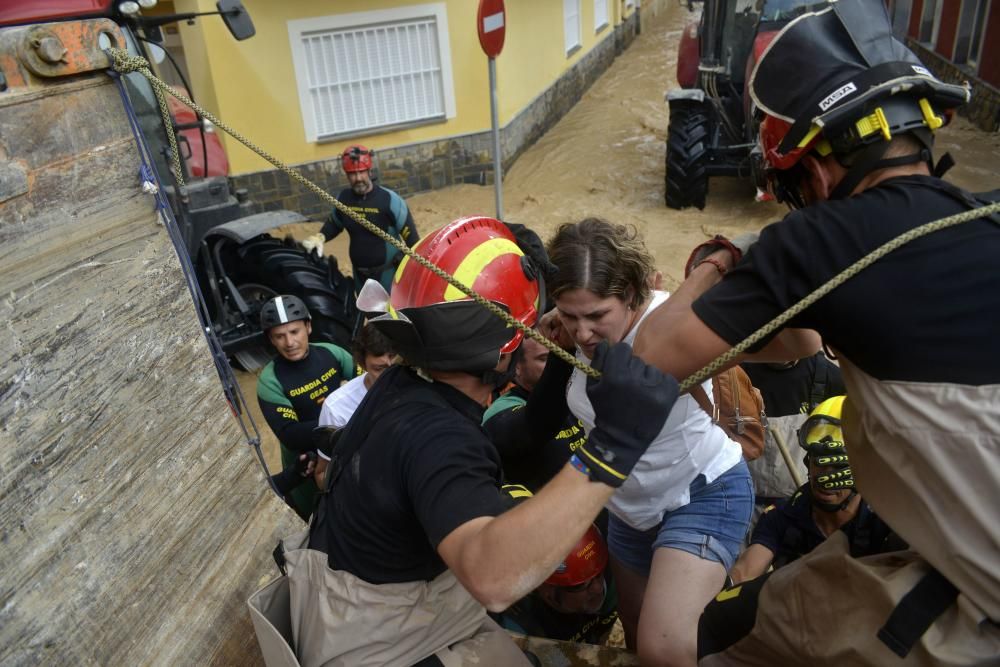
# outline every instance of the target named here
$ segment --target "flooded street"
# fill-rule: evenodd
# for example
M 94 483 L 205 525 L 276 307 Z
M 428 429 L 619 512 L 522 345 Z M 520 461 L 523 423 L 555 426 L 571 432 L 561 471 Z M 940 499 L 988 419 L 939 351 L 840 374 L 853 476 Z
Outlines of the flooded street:
M 560 122 L 520 157 L 503 180 L 505 219 L 526 224 L 546 241 L 559 224 L 593 216 L 635 226 L 644 236 L 664 276 L 664 287 L 671 290 L 681 281 L 684 263 L 693 246 L 718 233 L 730 235 L 759 228 L 783 216 L 785 206 L 755 202 L 750 182 L 727 178 L 712 178 L 705 210 L 674 211 L 664 205 L 665 140 L 668 115 L 663 93 L 675 85 L 676 51 L 682 30 L 695 16 L 678 4 L 669 4 L 659 15 L 644 18 L 642 33 Z M 1000 134 L 979 131 L 958 117 L 938 135 L 938 155 L 949 150 L 959 163 L 949 174 L 949 180 L 977 192 L 1000 186 Z M 412 196 L 407 201 L 422 234 L 463 215 L 495 215 L 493 186 L 462 185 Z M 274 438 L 258 413 L 255 417 L 264 438 L 269 463 L 277 472 L 277 449 Z M 346 234 L 326 246 L 348 271 Z M 241 386 L 255 409 L 254 376 L 241 373 Z M 293 233 L 303 236 L 316 230 L 311 227 Z

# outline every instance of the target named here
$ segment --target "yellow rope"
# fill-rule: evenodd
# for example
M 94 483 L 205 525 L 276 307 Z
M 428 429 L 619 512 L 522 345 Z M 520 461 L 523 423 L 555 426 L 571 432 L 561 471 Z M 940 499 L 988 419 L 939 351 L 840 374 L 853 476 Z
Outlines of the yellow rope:
M 164 93 L 168 93 L 235 138 L 241 143 L 384 241 L 388 243 L 472 299 L 508 324 L 544 346 L 563 360 L 595 379 L 600 377 L 600 373 L 530 327 L 526 326 L 494 303 L 486 299 L 423 257 L 415 253 L 401 241 L 391 236 L 238 132 L 153 75 L 146 60 L 139 56 L 132 56 L 120 49 L 110 48 L 108 52 L 113 60 L 113 68 L 120 73 L 139 72 L 149 80 L 157 97 L 172 152 L 171 168 L 178 183 L 183 184 L 178 151 Z M 850 266 L 734 347 L 682 382 L 679 387 L 684 391 L 712 376 L 735 357 L 780 328 L 791 319 L 841 284 L 893 250 L 921 236 L 964 222 L 1000 212 L 1000 202 L 930 222 L 915 228 L 884 244 Z
M 681 383 L 682 391 L 705 380 L 718 372 L 728 362 L 781 327 L 825 295 L 864 269 L 894 250 L 911 241 L 928 234 L 945 228 L 1000 212 L 1000 203 L 995 203 L 929 222 L 912 229 L 889 241 L 847 267 L 826 283 L 815 290 L 735 346 Z
M 114 69 L 120 73 L 139 72 L 149 80 L 160 100 L 164 92 L 170 94 L 230 135 L 276 167 L 335 207 L 370 232 L 391 245 L 472 299 L 508 324 L 544 346 L 563 360 L 595 378 L 601 376 L 598 371 L 579 361 L 571 354 L 536 331 L 520 322 L 493 302 L 486 299 L 425 258 L 413 252 L 406 244 L 385 232 L 359 214 L 349 208 L 327 192 L 301 175 L 199 106 L 187 97 L 154 76 L 150 70 L 147 61 L 139 56 L 131 56 L 125 51 L 112 48 L 107 50 L 112 57 Z M 167 114 L 164 120 L 170 139 L 175 175 L 180 183 L 178 153 L 171 129 L 172 125 Z M 161 101 L 161 114 L 166 105 Z

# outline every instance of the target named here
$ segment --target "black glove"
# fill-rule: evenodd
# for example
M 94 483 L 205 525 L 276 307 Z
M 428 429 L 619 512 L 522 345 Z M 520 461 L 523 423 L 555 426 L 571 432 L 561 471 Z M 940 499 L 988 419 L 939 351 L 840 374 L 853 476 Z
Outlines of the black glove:
M 559 270 L 549 259 L 543 243 L 537 233 L 522 224 L 505 222 L 504 223 L 515 237 L 518 246 L 530 259 L 537 270 L 541 272 L 541 277 L 547 280 Z
M 294 465 L 295 472 L 301 477 L 307 477 L 312 472 L 308 467 L 315 462 L 317 458 L 317 453 L 314 451 L 307 451 L 309 452 L 300 453 Z
M 625 343 L 618 343 L 611 347 L 603 341 L 595 350 L 591 366 L 603 373 L 598 380 L 588 376 L 586 391 L 595 412 L 595 427 L 578 451 L 579 457 L 588 468 L 591 479 L 616 487 L 622 484 L 655 437 L 659 434 L 679 394 L 678 383 L 674 378 L 647 364 L 633 354 L 630 346 Z

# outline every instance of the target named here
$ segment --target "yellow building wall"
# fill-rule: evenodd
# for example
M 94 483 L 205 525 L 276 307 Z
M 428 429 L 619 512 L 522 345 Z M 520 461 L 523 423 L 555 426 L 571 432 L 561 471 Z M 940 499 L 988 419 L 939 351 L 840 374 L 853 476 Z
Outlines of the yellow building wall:
M 398 146 L 488 130 L 490 126 L 487 60 L 480 47 L 475 28 L 478 3 L 474 0 L 446 0 L 456 116 L 440 123 L 329 142 L 307 142 L 288 33 L 287 21 L 327 15 L 370 11 L 422 4 L 427 0 L 337 0 L 331 3 L 312 0 L 244 0 L 258 34 L 240 43 L 232 39 L 220 17 L 200 17 L 192 27 L 183 22 L 179 26 L 192 86 L 199 102 L 223 120 L 284 162 L 296 164 L 334 158 L 348 145 L 359 141 L 376 148 Z M 505 125 L 602 40 L 612 37 L 614 25 L 622 20 L 622 0 L 609 0 L 609 26 L 595 36 L 593 0 L 581 0 L 581 48 L 568 57 L 564 49 L 563 0 L 506 0 L 507 29 L 504 49 L 497 61 L 501 125 Z M 269 169 L 271 165 L 220 131 L 229 157 L 233 175 Z M 215 11 L 214 0 L 173 0 L 176 12 Z
M 597 45 L 601 41 L 612 36 L 614 25 L 620 22 L 621 0 L 607 0 L 609 25 L 598 33 L 594 32 L 594 0 L 580 0 L 580 35 L 581 47 L 568 56 L 565 49 L 564 5 L 562 0 L 506 0 L 505 5 L 508 30 L 503 51 L 497 60 L 498 89 L 501 125 L 505 125 Z

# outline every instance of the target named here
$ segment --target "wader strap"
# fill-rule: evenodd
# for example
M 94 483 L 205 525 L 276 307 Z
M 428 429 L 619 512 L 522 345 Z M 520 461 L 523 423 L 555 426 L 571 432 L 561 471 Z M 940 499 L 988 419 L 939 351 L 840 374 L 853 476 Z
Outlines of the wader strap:
M 810 390 L 810 399 L 809 412 L 821 403 L 827 398 L 827 387 L 829 379 L 829 368 L 830 364 L 829 360 L 817 358 L 816 365 L 813 372 Z
M 891 650 L 904 659 L 920 638 L 933 623 L 957 598 L 958 589 L 936 570 L 932 569 L 902 598 L 890 615 L 884 626 L 877 633 L 878 638 Z

